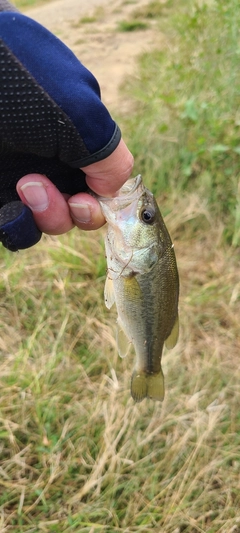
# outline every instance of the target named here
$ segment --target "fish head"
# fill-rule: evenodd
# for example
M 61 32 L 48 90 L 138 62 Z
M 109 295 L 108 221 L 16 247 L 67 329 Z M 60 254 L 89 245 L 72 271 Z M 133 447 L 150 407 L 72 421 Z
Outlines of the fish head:
M 127 276 L 133 273 L 144 273 L 150 271 L 156 263 L 163 252 L 165 244 L 161 234 L 161 226 L 164 224 L 156 201 L 152 193 L 143 184 L 141 174 L 136 177 L 129 179 L 120 190 L 117 196 L 110 198 L 98 197 L 104 216 L 108 224 L 108 230 L 106 244 L 108 259 L 108 264 L 112 265 L 112 271 L 117 272 L 121 267 L 122 271 L 121 274 Z

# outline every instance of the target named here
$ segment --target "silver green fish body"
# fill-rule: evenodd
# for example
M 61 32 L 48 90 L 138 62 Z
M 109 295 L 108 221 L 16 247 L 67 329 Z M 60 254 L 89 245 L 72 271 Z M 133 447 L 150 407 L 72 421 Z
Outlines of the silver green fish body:
M 161 366 L 161 359 L 164 343 L 169 349 L 176 344 L 178 336 L 178 304 L 179 284 L 176 260 L 172 242 L 154 197 L 150 191 L 143 186 L 141 175 L 127 181 L 120 191 L 119 196 L 112 198 L 98 198 L 104 215 L 108 223 L 108 228 L 105 242 L 108 271 L 105 289 L 105 302 L 109 309 L 115 301 L 118 314 L 117 322 L 118 326 L 117 337 L 118 351 L 122 357 L 126 355 L 130 342 L 134 346 L 136 354 L 136 363 L 131 382 L 131 392 L 134 399 L 141 402 L 146 396 L 157 400 L 162 400 L 164 396 L 164 381 Z

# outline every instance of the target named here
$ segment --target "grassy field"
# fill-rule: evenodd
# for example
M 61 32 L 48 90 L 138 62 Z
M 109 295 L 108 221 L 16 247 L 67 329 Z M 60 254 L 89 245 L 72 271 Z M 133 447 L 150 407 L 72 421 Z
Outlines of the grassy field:
M 1 248 L 0 359 L 0 533 L 97 533 L 102 531 L 112 533 L 240 533 L 240 393 L 239 368 L 240 338 L 239 334 L 240 296 L 239 262 L 240 258 L 239 139 L 239 31 L 240 5 L 234 0 L 195 3 L 178 0 L 169 0 L 163 4 L 153 1 L 145 10 L 136 10 L 134 18 L 146 24 L 152 19 L 166 35 L 166 48 L 140 58 L 138 75 L 124 86 L 124 94 L 133 104 L 130 118 L 118 117 L 125 136 L 136 157 L 136 167 L 156 195 L 175 245 L 181 283 L 180 306 L 180 339 L 173 351 L 163 353 L 166 395 L 163 404 L 147 401 L 135 405 L 130 396 L 130 378 L 134 361 L 134 353 L 122 360 L 117 356 L 115 338 L 115 312 L 105 310 L 103 299 L 105 267 L 103 238 L 104 230 L 88 234 L 75 231 L 59 238 L 46 237 L 33 249 L 13 254 Z

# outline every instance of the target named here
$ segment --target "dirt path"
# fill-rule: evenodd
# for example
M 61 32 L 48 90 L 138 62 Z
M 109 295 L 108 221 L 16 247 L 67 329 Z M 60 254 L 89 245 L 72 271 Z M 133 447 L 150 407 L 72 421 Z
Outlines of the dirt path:
M 139 0 L 135 3 L 128 3 L 123 0 L 90 0 L 86 3 L 82 0 L 54 0 L 38 8 L 29 9 L 24 12 L 42 24 L 54 33 L 70 47 L 81 61 L 92 71 L 100 83 L 103 101 L 113 113 L 120 105 L 122 111 L 127 110 L 128 106 L 119 93 L 119 87 L 127 77 L 135 73 L 136 58 L 140 53 L 150 50 L 163 41 L 164 37 L 157 29 L 155 22 L 151 21 L 147 30 L 128 32 L 117 32 L 118 21 L 129 20 L 132 12 L 144 4 L 148 4 L 150 0 Z M 94 22 L 81 22 L 82 17 L 94 17 Z

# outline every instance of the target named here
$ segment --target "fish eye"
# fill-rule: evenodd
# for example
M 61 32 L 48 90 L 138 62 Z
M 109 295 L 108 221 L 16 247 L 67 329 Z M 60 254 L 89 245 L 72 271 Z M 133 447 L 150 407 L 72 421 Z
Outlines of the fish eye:
M 149 207 L 145 208 L 144 207 L 142 211 L 141 212 L 141 218 L 143 222 L 147 224 L 151 224 L 154 222 L 155 218 L 155 211 L 153 208 Z

